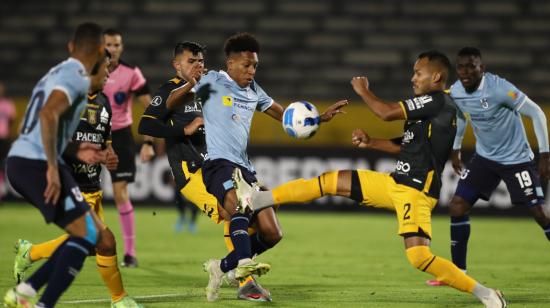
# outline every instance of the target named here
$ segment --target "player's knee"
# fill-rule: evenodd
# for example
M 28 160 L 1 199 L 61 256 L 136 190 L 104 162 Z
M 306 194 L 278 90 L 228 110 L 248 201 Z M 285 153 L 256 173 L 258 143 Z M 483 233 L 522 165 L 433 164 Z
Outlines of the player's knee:
M 424 271 L 429 265 L 434 256 L 430 250 L 428 246 L 415 246 L 410 248 L 406 249 L 406 254 L 409 261 L 412 266 L 420 270 Z
M 273 247 L 282 240 L 283 237 L 283 233 L 281 229 L 277 228 L 278 229 L 274 230 L 273 231 L 266 234 L 262 234 L 262 238 L 264 239 L 265 243 L 271 247 Z
M 322 195 L 334 195 L 337 193 L 338 175 L 338 171 L 328 171 L 330 172 L 325 172 L 319 176 L 319 181 L 320 185 L 322 188 Z
M 454 217 L 458 217 L 466 215 L 471 207 L 471 206 L 467 201 L 460 197 L 455 195 L 451 200 L 450 204 L 449 205 L 450 216 Z
M 111 256 L 116 255 L 116 241 L 114 236 L 111 230 L 107 228 L 106 228 L 100 232 L 100 239 L 96 245 L 96 250 L 99 255 L 107 256 Z

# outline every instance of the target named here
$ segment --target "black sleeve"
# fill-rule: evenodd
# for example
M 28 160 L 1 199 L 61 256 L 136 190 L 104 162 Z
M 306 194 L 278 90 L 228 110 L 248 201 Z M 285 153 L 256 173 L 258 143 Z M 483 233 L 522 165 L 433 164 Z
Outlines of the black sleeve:
M 440 110 L 444 103 L 443 94 L 441 93 L 437 93 L 433 95 L 426 95 L 420 96 L 405 100 L 400 102 L 406 114 L 407 120 L 415 120 L 428 118 L 435 115 Z
M 146 82 L 143 86 L 134 92 L 135 96 L 138 97 L 138 96 L 150 94 L 150 91 L 148 83 Z
M 107 124 L 105 124 L 103 133 L 102 134 L 104 138 L 104 144 L 102 144 L 102 149 L 105 149 L 112 141 L 111 129 L 112 123 L 112 109 L 107 97 L 103 92 L 99 92 L 98 95 L 97 100 L 101 100 L 106 111 L 108 115 L 108 117 Z
M 184 129 L 185 125 L 181 123 L 175 123 L 168 120 L 171 113 L 172 112 L 166 108 L 166 101 L 172 88 L 163 85 L 155 94 L 151 102 L 144 112 L 140 120 L 139 126 L 138 130 L 139 134 L 160 138 L 179 136 L 184 136 Z
M 76 154 L 77 154 L 80 143 L 75 141 L 71 140 L 67 145 L 62 155 L 65 160 L 74 161 L 78 160 Z

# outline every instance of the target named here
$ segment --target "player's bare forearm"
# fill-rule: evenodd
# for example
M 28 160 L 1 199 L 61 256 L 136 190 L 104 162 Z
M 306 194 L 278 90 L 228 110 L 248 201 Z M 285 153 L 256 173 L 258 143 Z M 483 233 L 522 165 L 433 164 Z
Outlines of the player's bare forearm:
M 351 81 L 352 86 L 354 90 L 363 100 L 375 115 L 379 118 L 385 121 L 390 121 L 403 119 L 407 118 L 404 112 L 399 103 L 392 103 L 384 102 L 373 93 L 369 88 L 369 83 L 368 78 L 363 76 L 364 77 L 353 77 Z
M 70 105 L 67 95 L 63 92 L 59 90 L 53 90 L 47 100 L 44 106 L 39 113 L 41 129 L 41 135 L 45 153 L 47 159 L 48 165 L 57 167 L 57 140 L 59 117 Z
M 280 122 L 282 122 L 283 112 L 284 114 L 284 108 L 279 104 L 275 102 L 273 102 L 273 104 L 264 112 L 268 115 L 276 120 Z
M 193 89 L 194 83 L 188 82 L 181 87 L 176 89 L 171 92 L 167 99 L 166 106 L 168 110 L 174 110 L 178 107 L 193 100 L 194 94 L 189 92 Z
M 57 141 L 58 121 L 58 115 L 55 114 L 48 110 L 43 109 L 40 113 L 41 136 L 45 154 L 47 159 L 48 165 L 57 166 L 57 149 L 56 145 Z
M 383 139 L 377 139 L 371 138 L 366 148 L 374 150 L 376 150 L 384 152 L 391 154 L 399 154 L 402 147 L 391 140 Z
M 376 116 L 384 121 L 389 121 L 405 119 L 405 116 L 401 107 L 399 103 L 393 102 L 385 102 L 378 98 L 374 93 L 367 89 L 360 96 L 367 105 Z

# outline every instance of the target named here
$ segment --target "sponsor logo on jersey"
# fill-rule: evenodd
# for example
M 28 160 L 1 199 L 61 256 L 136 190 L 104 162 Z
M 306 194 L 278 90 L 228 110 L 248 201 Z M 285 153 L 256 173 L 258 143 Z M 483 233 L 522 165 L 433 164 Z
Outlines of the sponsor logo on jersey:
M 410 143 L 410 141 L 414 139 L 414 133 L 411 131 L 408 130 L 404 132 L 403 141 L 403 143 Z
M 76 141 L 91 142 L 100 144 L 104 142 L 102 134 L 98 133 L 87 132 L 83 132 L 77 131 L 76 136 Z
M 508 91 L 507 95 L 513 99 L 514 100 L 516 100 L 517 99 L 519 95 L 518 92 L 511 90 L 509 91 Z
M 101 112 L 100 115 L 100 123 L 104 124 L 108 124 L 109 122 L 109 114 L 106 109 L 107 108 L 103 107 Z
M 396 168 L 397 171 L 402 171 L 400 172 L 408 173 L 410 170 L 411 169 L 410 164 L 402 161 L 397 161 Z
M 433 100 L 432 96 L 426 95 L 422 96 L 416 97 L 412 99 L 409 99 L 405 101 L 410 111 L 411 110 L 420 109 L 424 107 L 424 105 L 433 101 Z
M 223 96 L 222 98 L 222 102 L 224 106 L 228 106 L 229 107 L 233 106 L 233 98 L 230 96 Z
M 156 96 L 151 100 L 150 105 L 155 106 L 155 107 L 160 105 L 162 102 L 162 97 L 160 96 Z

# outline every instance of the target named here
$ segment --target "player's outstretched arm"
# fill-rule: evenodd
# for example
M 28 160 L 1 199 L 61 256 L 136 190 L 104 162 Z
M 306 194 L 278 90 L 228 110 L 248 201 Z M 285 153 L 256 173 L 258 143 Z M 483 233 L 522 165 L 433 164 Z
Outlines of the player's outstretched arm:
M 527 97 L 526 96 L 524 103 L 518 108 L 518 112 L 523 115 L 530 117 L 532 121 L 539 148 L 540 157 L 539 160 L 539 173 L 542 179 L 550 179 L 550 160 L 549 145 L 547 123 L 546 117 L 543 111 L 537 104 Z
M 352 144 L 357 147 L 361 148 L 370 149 L 381 151 L 392 154 L 397 154 L 400 152 L 401 148 L 400 144 L 397 143 L 392 140 L 371 138 L 364 130 L 360 129 L 355 129 L 352 133 Z
M 369 89 L 369 82 L 367 77 L 353 77 L 351 81 L 352 86 L 354 90 L 363 100 L 373 112 L 377 117 L 385 121 L 404 120 L 406 116 L 403 109 L 399 103 L 395 102 L 391 103 L 385 102 L 372 93 Z
M 46 204 L 49 203 L 56 204 L 60 195 L 61 185 L 59 175 L 57 157 L 57 136 L 58 132 L 59 116 L 69 108 L 70 104 L 67 94 L 60 90 L 53 90 L 50 94 L 45 104 L 39 113 L 41 129 L 41 135 L 48 167 L 47 172 L 47 186 L 44 195 Z
M 281 105 L 276 102 L 272 102 L 274 103 L 265 111 L 266 114 L 270 116 L 276 120 L 280 122 L 282 122 L 283 112 L 284 114 L 284 109 Z
M 152 136 L 144 135 L 144 142 L 140 150 L 140 159 L 142 163 L 148 162 L 153 158 L 155 154 L 154 146 L 154 139 Z M 150 104 L 151 100 L 151 96 L 148 94 L 144 94 L 137 96 L 138 101 L 146 108 Z
M 348 101 L 346 100 L 341 100 L 337 102 L 328 107 L 320 116 L 320 121 L 323 122 L 328 122 L 334 118 L 337 114 L 345 114 L 346 112 L 342 110 L 344 107 L 348 105 Z

